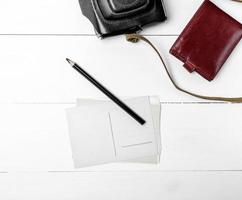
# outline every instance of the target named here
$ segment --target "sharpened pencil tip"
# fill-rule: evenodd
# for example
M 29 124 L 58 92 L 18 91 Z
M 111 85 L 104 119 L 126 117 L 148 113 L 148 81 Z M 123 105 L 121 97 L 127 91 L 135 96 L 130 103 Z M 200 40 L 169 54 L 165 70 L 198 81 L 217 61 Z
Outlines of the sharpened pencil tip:
M 68 58 L 66 58 L 66 61 L 72 66 L 76 65 L 75 64 L 73 61 Z

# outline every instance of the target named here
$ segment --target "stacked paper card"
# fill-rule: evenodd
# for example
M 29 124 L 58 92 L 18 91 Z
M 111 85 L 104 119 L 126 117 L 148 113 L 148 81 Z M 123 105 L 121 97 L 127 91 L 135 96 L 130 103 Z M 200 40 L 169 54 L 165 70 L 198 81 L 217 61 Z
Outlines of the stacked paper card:
M 123 161 L 147 163 L 158 163 L 161 151 L 160 128 L 160 113 L 161 111 L 159 97 L 139 97 L 125 100 L 123 101 L 146 121 L 145 125 L 141 125 L 115 104 L 111 101 L 102 101 L 96 100 L 78 99 L 76 107 L 67 109 L 67 117 L 74 164 L 76 168 L 113 162 Z

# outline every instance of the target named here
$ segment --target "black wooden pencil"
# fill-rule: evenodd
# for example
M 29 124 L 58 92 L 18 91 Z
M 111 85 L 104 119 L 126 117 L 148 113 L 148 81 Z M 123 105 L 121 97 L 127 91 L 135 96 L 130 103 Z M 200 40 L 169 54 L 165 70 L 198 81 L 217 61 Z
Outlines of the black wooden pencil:
M 125 111 L 132 117 L 142 125 L 146 124 L 145 123 L 145 120 L 142 118 L 129 107 L 124 103 L 120 100 L 108 90 L 100 83 L 96 80 L 89 74 L 76 63 L 67 58 L 66 59 L 71 66 L 87 79 L 101 91 L 108 97 Z

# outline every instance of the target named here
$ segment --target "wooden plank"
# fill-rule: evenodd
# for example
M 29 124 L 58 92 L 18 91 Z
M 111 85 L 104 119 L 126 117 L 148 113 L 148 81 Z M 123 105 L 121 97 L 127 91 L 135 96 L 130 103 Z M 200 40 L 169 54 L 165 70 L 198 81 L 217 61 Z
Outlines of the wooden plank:
M 200 101 L 200 99 L 194 98 L 177 91 L 170 82 L 158 58 L 151 48 L 144 43 L 134 44 L 128 43 L 122 36 L 101 41 L 91 36 L 87 37 L 65 36 L 54 37 L 42 36 L 10 36 L 1 36 L 0 41 L 1 45 L 0 50 L 1 57 L 0 62 L 0 102 L 4 103 L 21 102 L 72 102 L 79 97 L 104 97 L 102 93 L 100 92 L 70 67 L 64 58 L 69 57 L 78 62 L 112 91 L 119 96 L 128 96 L 159 95 L 162 102 L 195 101 Z M 213 82 L 209 82 L 200 77 L 197 73 L 190 74 L 183 68 L 182 63 L 168 53 L 170 48 L 175 40 L 177 36 L 158 36 L 156 37 L 149 37 L 160 50 L 164 56 L 175 79 L 181 86 L 192 91 L 206 95 L 242 96 L 239 73 L 242 74 L 242 69 L 239 64 L 241 61 L 242 44 L 239 44 L 224 66 L 217 77 Z
M 242 179 L 242 172 L 164 172 L 160 173 L 150 172 L 122 173 L 124 172 L 104 173 L 95 172 L 93 173 L 26 173 L 22 174 L 20 173 L 0 174 L 0 199 L 15 200 L 22 199 L 29 200 L 33 199 L 40 200 L 44 199 L 49 200 L 74 200 L 78 199 L 95 200 L 104 199 L 111 200 L 115 199 L 120 200 L 145 200 L 149 199 L 158 200 L 162 199 L 177 200 L 191 200 L 195 199 L 200 200 L 212 200 L 216 199 L 225 200 L 229 199 L 240 200 L 242 193 L 241 189 Z
M 111 164 L 79 169 L 76 171 L 152 171 L 175 170 L 242 170 L 242 149 L 241 145 L 242 139 L 242 126 L 240 122 L 242 114 L 242 105 L 224 104 L 164 104 L 162 107 L 162 119 L 161 123 L 162 131 L 162 153 L 160 165 L 129 163 L 123 163 Z M 71 104 L 22 104 L 8 105 L 0 104 L 0 119 L 1 123 L 0 130 L 0 171 L 74 171 L 73 166 L 67 126 L 65 115 L 65 108 L 75 106 Z
M 93 28 L 88 20 L 82 16 L 79 5 L 77 0 L 72 1 L 66 0 L 59 1 L 55 0 L 50 1 L 46 0 L 39 1 L 25 0 L 20 1 L 14 0 L 2 1 L 0 3 L 0 21 L 1 27 L 0 34 L 94 34 Z M 179 34 L 185 25 L 189 20 L 202 2 L 202 0 L 186 0 L 182 1 L 172 0 L 165 0 L 164 2 L 167 12 L 168 18 L 167 22 L 147 29 L 144 33 L 147 34 Z M 241 10 L 242 6 L 238 3 L 226 0 L 213 0 L 215 3 L 227 12 L 240 21 L 242 20 Z
M 192 169 L 207 170 L 211 169 L 215 170 L 234 169 L 237 164 L 241 166 L 240 160 L 242 160 L 242 148 L 240 148 L 242 140 L 242 127 L 240 122 L 242 117 L 242 106 L 238 105 L 224 104 L 225 105 L 205 104 L 190 104 L 184 105 L 171 105 L 163 106 L 162 134 L 163 154 L 162 160 L 161 162 L 164 168 L 169 169 Z
M 52 104 L 46 105 L 34 105 L 0 105 L 1 110 L 0 119 L 1 123 L 0 130 L 0 165 L 1 171 L 13 171 L 44 170 L 46 171 L 60 169 L 72 168 L 72 163 L 71 152 L 67 130 L 67 124 L 65 120 L 65 112 L 64 108 L 70 105 L 56 105 Z

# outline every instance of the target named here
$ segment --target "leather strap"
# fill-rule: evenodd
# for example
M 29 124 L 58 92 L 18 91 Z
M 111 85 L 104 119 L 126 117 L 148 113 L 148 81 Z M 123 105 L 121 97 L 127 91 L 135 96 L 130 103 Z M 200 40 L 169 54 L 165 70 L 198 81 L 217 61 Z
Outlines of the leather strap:
M 141 40 L 145 42 L 150 45 L 157 54 L 159 57 L 162 63 L 169 78 L 172 83 L 176 89 L 180 91 L 195 97 L 206 100 L 215 101 L 220 101 L 236 103 L 242 103 L 242 97 L 231 98 L 227 97 L 216 97 L 200 95 L 189 91 L 182 88 L 176 83 L 171 75 L 165 62 L 157 48 L 153 45 L 151 41 L 150 41 L 145 37 L 135 33 L 133 34 L 126 34 L 126 37 L 127 41 L 134 43 L 136 43 Z

